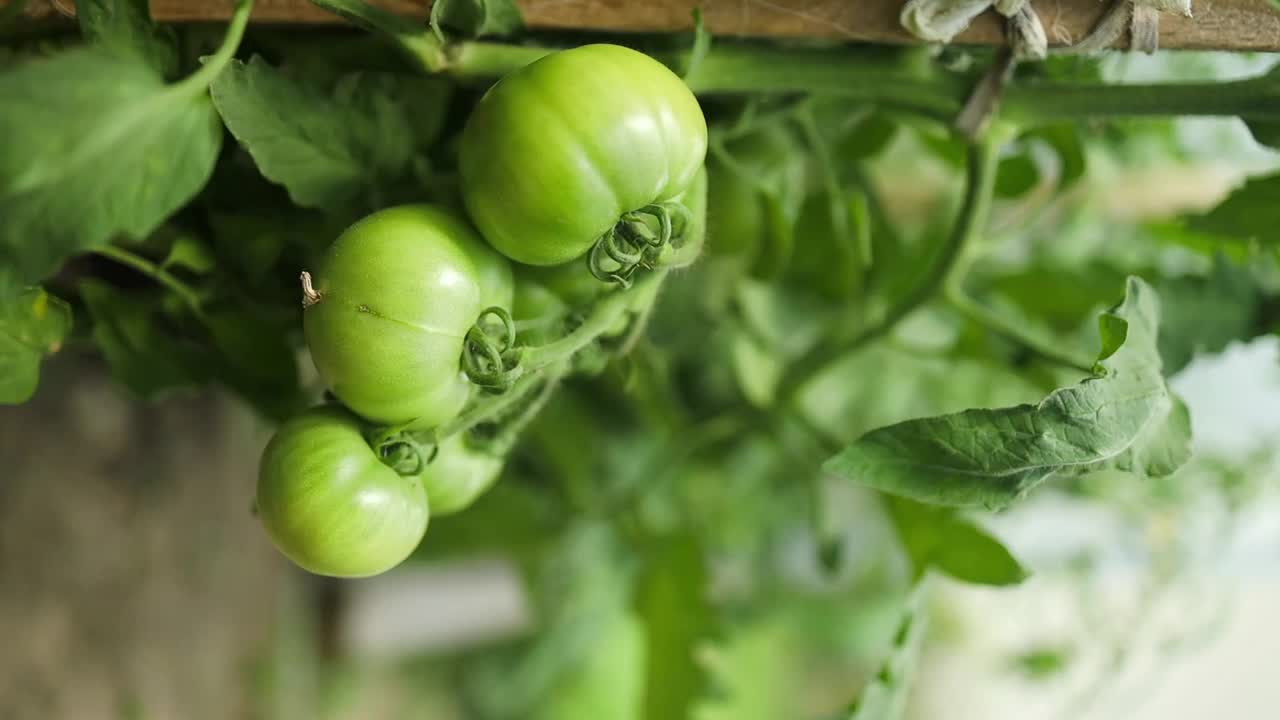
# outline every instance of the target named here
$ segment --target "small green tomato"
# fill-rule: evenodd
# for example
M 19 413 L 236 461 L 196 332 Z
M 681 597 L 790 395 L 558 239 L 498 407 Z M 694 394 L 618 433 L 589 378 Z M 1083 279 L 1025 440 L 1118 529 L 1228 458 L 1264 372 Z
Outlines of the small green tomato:
M 258 515 L 277 548 L 302 568 L 317 574 L 338 577 L 362 577 L 380 574 L 402 562 L 422 540 L 429 521 L 428 496 L 418 475 L 403 476 L 382 461 L 363 436 L 364 425 L 347 410 L 334 406 L 319 406 L 286 421 L 269 442 L 261 459 L 256 500 Z

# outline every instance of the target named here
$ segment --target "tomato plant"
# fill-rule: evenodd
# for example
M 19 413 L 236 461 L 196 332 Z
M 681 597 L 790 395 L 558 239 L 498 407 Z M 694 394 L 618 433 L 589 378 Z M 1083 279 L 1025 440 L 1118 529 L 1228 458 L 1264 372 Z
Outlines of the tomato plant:
M 290 32 L 249 25 L 249 0 L 240 1 L 220 41 L 206 28 L 158 26 L 140 2 L 93 0 L 77 4 L 77 36 L 37 26 L 3 43 L 0 83 L 0 402 L 24 403 L 37 389 L 47 355 L 99 357 L 119 384 L 144 400 L 216 385 L 278 428 L 261 455 L 256 507 L 269 545 L 310 573 L 363 578 L 405 564 L 495 561 L 524 581 L 530 631 L 412 667 L 438 680 L 448 703 L 478 718 L 895 718 L 906 700 L 931 611 L 951 592 L 930 577 L 1012 589 L 1034 570 L 1089 591 L 1093 570 L 1117 556 L 1136 559 L 1145 592 L 1215 552 L 1191 548 L 1190 527 L 1230 523 L 1264 486 L 1243 452 L 1216 465 L 1193 453 L 1194 395 L 1183 396 L 1184 368 L 1280 329 L 1280 265 L 1276 229 L 1280 73 L 1270 57 L 1042 55 L 1035 3 L 1002 3 L 1012 48 L 799 42 L 679 33 L 610 35 L 523 29 L 516 6 L 499 0 L 438 0 L 428 27 L 357 0 L 313 0 L 373 34 Z M 1049 531 L 1030 544 L 1017 527 L 1041 527 L 1041 505 L 1081 507 L 1142 530 L 1085 550 Z M 910 0 L 901 17 L 916 38 L 939 44 L 991 4 Z M 1062 648 L 1024 648 L 1008 665 L 1046 674 L 1089 650 L 1119 658 L 1083 607 L 1086 628 Z M 1101 27 L 1140 27 L 1156 11 L 1116 2 Z M 1222 517 L 1186 520 L 1209 507 Z
M 342 577 L 360 577 L 378 574 L 402 562 L 419 543 L 427 529 L 430 514 L 424 478 L 419 475 L 421 462 L 416 456 L 405 461 L 410 467 L 395 469 L 368 444 L 360 421 L 342 408 L 318 406 L 284 423 L 267 445 L 262 458 L 257 489 L 256 509 L 276 546 L 293 561 L 314 573 Z

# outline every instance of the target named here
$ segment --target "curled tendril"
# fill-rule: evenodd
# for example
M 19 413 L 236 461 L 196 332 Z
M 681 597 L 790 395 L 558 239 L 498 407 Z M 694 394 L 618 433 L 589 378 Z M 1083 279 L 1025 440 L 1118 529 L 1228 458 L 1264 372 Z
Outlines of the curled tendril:
M 434 444 L 429 458 L 424 460 L 420 445 L 398 434 L 380 441 L 375 446 L 375 450 L 381 461 L 401 476 L 410 476 L 419 474 L 435 455 L 437 448 Z
M 598 239 L 587 255 L 587 266 L 592 275 L 603 282 L 612 282 L 627 288 L 635 272 L 641 268 L 648 269 L 654 268 L 668 246 L 678 246 L 689 223 L 690 212 L 680 203 L 674 201 L 652 204 L 623 215 L 618 222 Z
M 510 313 L 505 309 L 499 306 L 491 306 L 481 311 L 475 326 L 486 330 L 489 325 L 485 320 L 490 317 L 496 318 L 501 324 L 501 334 L 498 339 L 499 349 L 504 352 L 514 346 L 516 335 L 515 323 Z
M 501 307 L 494 306 L 485 309 L 465 337 L 461 364 L 472 383 L 484 387 L 504 390 L 509 387 L 519 375 L 519 356 L 515 349 L 516 328 L 510 313 Z M 499 323 L 486 322 L 489 317 L 497 318 Z

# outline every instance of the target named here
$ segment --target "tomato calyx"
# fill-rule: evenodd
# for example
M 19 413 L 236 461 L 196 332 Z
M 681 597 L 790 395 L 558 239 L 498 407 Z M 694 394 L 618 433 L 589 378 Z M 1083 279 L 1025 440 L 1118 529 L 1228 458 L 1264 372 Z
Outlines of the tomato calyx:
M 614 226 L 597 240 L 587 255 L 588 270 L 600 281 L 616 283 L 625 289 L 630 286 L 632 277 L 639 268 L 652 269 L 660 264 L 667 247 L 679 247 L 690 224 L 691 213 L 682 203 L 671 201 L 649 205 L 624 214 Z
M 511 314 L 503 307 L 492 306 L 482 311 L 476 322 L 468 332 L 465 339 L 461 364 L 470 381 L 479 386 L 503 391 L 511 386 L 519 374 L 519 354 L 516 345 L 517 330 Z
M 434 458 L 438 450 L 438 444 L 420 441 L 415 434 L 396 427 L 379 429 L 366 436 L 372 450 L 381 462 L 403 477 L 417 476 Z

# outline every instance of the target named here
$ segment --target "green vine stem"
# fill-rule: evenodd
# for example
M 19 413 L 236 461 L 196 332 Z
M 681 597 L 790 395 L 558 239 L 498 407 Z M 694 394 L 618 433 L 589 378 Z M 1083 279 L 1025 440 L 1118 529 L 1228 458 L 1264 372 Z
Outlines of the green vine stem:
M 206 92 L 209 86 L 229 63 L 239 46 L 247 26 L 253 5 L 253 0 L 237 0 L 236 5 L 221 44 L 212 56 L 205 59 L 200 69 L 175 85 L 173 89 L 178 92 Z
M 1092 360 L 1053 348 L 999 314 L 990 310 L 953 285 L 946 289 L 945 296 L 949 305 L 966 318 L 985 327 L 995 333 L 1020 346 L 1046 361 L 1087 374 L 1092 374 Z
M 847 46 L 805 48 L 720 40 L 700 56 L 684 80 L 698 94 L 751 93 L 820 93 L 847 97 L 949 121 L 962 109 L 979 77 L 945 71 L 931 61 L 926 48 L 851 47 Z M 1201 116 L 1236 116 L 1261 119 L 1280 119 L 1280 78 L 1266 76 L 1229 82 L 1144 84 L 1071 83 L 1042 80 L 1013 80 L 1002 94 L 1000 118 L 1015 121 L 1021 127 L 1069 119 L 1174 115 Z M 384 34 L 423 71 L 448 74 L 461 80 L 487 81 L 537 60 L 559 48 L 483 41 L 442 42 L 428 29 L 358 0 L 311 0 L 314 4 L 364 27 Z M 692 49 L 654 52 L 652 56 L 676 70 L 691 66 Z
M 546 382 L 557 381 L 568 371 L 568 362 L 563 362 L 554 366 L 544 366 L 545 372 L 536 372 L 528 371 L 515 381 L 509 389 L 502 393 L 489 395 L 471 405 L 466 411 L 449 422 L 432 431 L 423 434 L 424 438 L 429 438 L 430 442 L 438 443 L 458 433 L 467 431 L 479 425 L 495 421 L 517 407 Z
M 544 345 L 520 349 L 520 366 L 524 372 L 533 372 L 543 367 L 566 361 L 593 342 L 600 336 L 616 326 L 618 319 L 630 311 L 637 310 L 635 299 L 647 297 L 650 303 L 657 296 L 652 285 L 660 285 L 667 274 L 667 270 L 656 270 L 645 275 L 628 290 L 617 290 L 605 296 L 598 302 L 580 325 L 562 338 Z
M 131 268 L 145 275 L 172 292 L 186 304 L 197 318 L 204 319 L 203 305 L 198 293 L 191 287 L 158 264 L 118 246 L 107 245 L 92 249 L 93 253 Z
M 941 289 L 950 284 L 968 247 L 985 227 L 991 204 L 1003 132 L 995 132 L 976 141 L 968 149 L 965 191 L 961 209 L 947 239 L 919 282 L 875 323 L 856 333 L 832 336 L 810 351 L 790 368 L 779 383 L 775 401 L 781 407 L 787 407 L 805 384 L 844 357 L 887 333 L 902 320 L 928 301 Z

